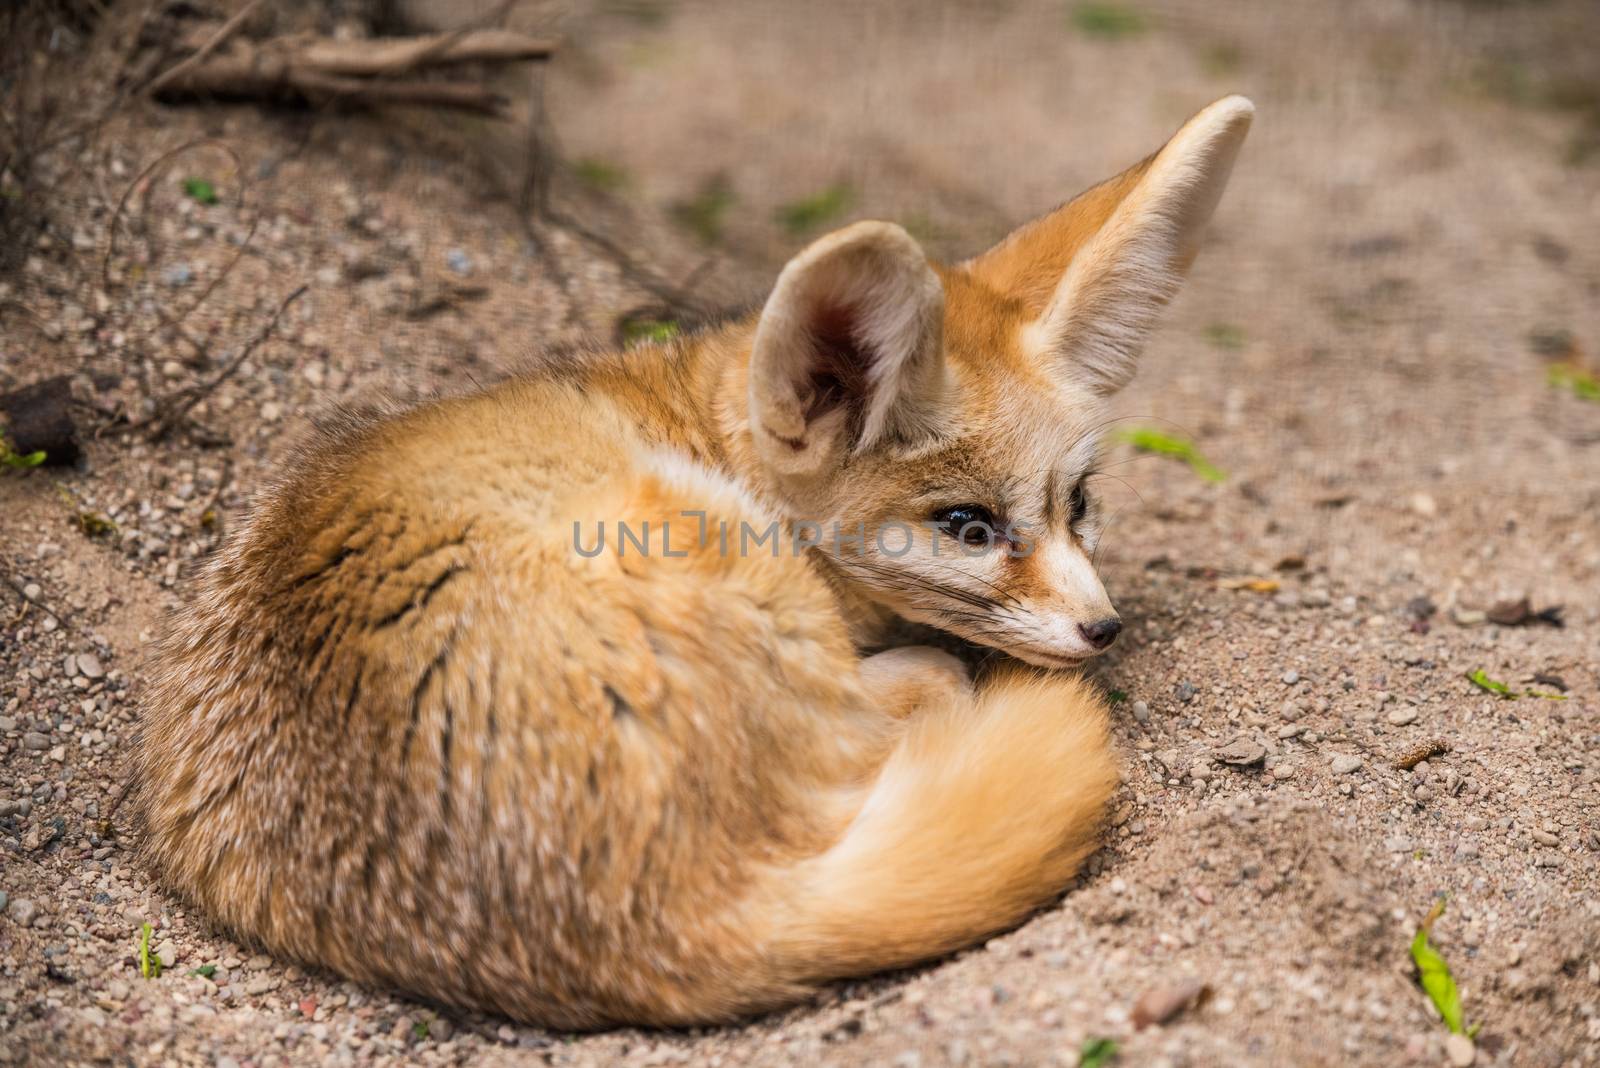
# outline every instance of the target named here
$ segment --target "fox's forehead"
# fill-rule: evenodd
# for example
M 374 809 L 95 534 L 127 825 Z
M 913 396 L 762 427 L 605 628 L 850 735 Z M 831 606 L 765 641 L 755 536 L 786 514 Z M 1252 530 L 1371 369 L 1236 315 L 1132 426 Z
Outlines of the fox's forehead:
M 1024 352 L 1023 331 L 1030 318 L 1022 305 L 990 288 L 961 269 L 939 268 L 945 296 L 943 331 L 946 358 L 967 378 L 992 379 L 997 386 L 1007 382 L 1030 381 L 1043 382 L 1046 370 Z

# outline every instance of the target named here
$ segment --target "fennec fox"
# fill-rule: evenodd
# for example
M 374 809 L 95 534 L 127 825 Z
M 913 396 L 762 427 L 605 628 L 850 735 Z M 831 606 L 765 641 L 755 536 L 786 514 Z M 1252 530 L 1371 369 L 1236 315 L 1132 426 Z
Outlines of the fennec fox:
M 1094 466 L 1105 397 L 1132 377 L 1139 347 L 1188 266 L 1252 118 L 1252 104 L 1232 96 L 1197 114 L 1159 152 L 960 265 L 934 265 L 899 226 L 865 221 L 815 241 L 786 266 L 760 313 L 687 338 L 553 369 L 382 419 L 349 422 L 304 451 L 221 552 L 164 645 L 144 724 L 140 795 L 151 863 L 171 887 L 235 935 L 283 956 L 444 1002 L 556 1027 L 712 1022 L 785 1002 L 832 978 L 913 964 L 1012 925 L 1060 892 L 1090 849 L 1116 775 L 1102 702 L 1076 677 L 1050 674 L 1108 645 L 1119 625 L 1089 560 L 1096 524 L 1084 477 Z M 1022 660 L 974 689 L 956 659 L 923 647 L 861 657 L 895 617 L 932 625 Z

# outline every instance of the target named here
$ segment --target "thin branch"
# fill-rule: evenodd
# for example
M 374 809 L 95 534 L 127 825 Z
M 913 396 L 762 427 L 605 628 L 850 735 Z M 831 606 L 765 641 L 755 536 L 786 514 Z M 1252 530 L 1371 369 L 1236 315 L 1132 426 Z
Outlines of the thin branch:
M 153 95 L 160 92 L 189 70 L 197 66 L 238 31 L 260 5 L 263 0 L 249 0 L 249 2 L 199 46 L 193 53 L 151 81 L 144 91 Z
M 281 302 L 265 324 L 216 375 L 206 383 L 181 390 L 167 398 L 166 404 L 173 407 L 168 411 L 151 418 L 149 436 L 152 441 L 160 441 L 203 399 L 207 397 L 236 372 L 242 364 L 275 330 L 280 319 L 289 306 L 308 290 L 308 284 L 301 284 L 291 291 Z
M 476 84 L 368 79 L 324 73 L 276 58 L 232 54 L 202 63 L 168 86 L 163 96 L 194 95 L 223 97 L 286 98 L 311 102 L 324 97 L 351 104 L 401 104 L 445 107 L 496 116 L 501 114 L 506 102 L 501 95 Z
M 222 55 L 210 55 L 220 37 L 232 32 L 232 21 L 221 30 L 192 32 L 184 44 L 197 52 L 161 76 L 150 91 L 163 96 L 199 95 L 298 98 L 309 100 L 325 96 L 353 103 L 421 104 L 499 115 L 506 102 L 481 85 L 391 80 L 390 75 L 413 74 L 428 68 L 475 62 L 498 63 L 548 59 L 557 47 L 554 41 L 500 29 L 463 30 L 419 37 L 348 41 L 325 38 L 282 37 L 260 42 L 236 39 Z
M 317 39 L 294 51 L 293 62 L 324 73 L 364 77 L 380 77 L 404 71 L 478 61 L 501 62 L 548 59 L 556 50 L 556 42 L 505 30 L 480 30 L 401 39 L 353 41 Z
M 53 610 L 43 599 L 43 594 L 36 598 L 29 598 L 26 593 L 24 585 L 17 581 L 10 573 L 0 573 L 0 577 L 11 590 L 15 593 L 23 607 L 13 623 L 20 622 L 28 606 L 33 606 L 46 615 L 56 620 L 58 625 L 65 625 L 66 619 L 60 613 Z

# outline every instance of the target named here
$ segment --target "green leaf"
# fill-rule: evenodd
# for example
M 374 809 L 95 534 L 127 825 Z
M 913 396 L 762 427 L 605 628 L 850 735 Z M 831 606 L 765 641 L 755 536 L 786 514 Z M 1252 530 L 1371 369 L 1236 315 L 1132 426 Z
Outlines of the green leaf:
M 603 159 L 590 157 L 578 160 L 573 165 L 574 173 L 580 182 L 594 189 L 604 192 L 615 191 L 627 184 L 627 172 L 620 166 Z
M 1119 432 L 1116 437 L 1141 451 L 1176 457 L 1183 460 L 1202 478 L 1213 483 L 1220 483 L 1226 479 L 1226 474 L 1206 460 L 1191 441 L 1148 428 L 1131 428 Z
M 1429 941 L 1432 926 L 1443 913 L 1445 905 L 1442 899 L 1431 909 L 1411 943 L 1411 955 L 1418 970 L 1419 983 L 1428 995 L 1452 1033 L 1465 1034 L 1462 1006 L 1458 988 L 1447 963 Z
M 186 195 L 200 204 L 209 205 L 217 203 L 219 198 L 214 185 L 206 179 L 191 176 L 183 181 L 183 189 Z
M 1084 1040 L 1079 1051 L 1079 1068 L 1103 1068 L 1119 1059 L 1119 1045 L 1115 1039 L 1104 1037 L 1089 1037 Z
M 630 346 L 642 342 L 664 342 L 669 341 L 681 333 L 681 326 L 674 320 L 639 319 L 625 321 L 622 325 L 621 330 L 626 345 Z
M 1236 324 L 1220 322 L 1207 325 L 1204 331 L 1205 339 L 1214 346 L 1221 349 L 1236 350 L 1242 349 L 1247 341 L 1244 329 Z
M 427 1038 L 429 1034 L 429 1021 L 425 1018 L 420 1018 L 413 1021 L 412 1029 L 414 1037 L 419 1041 Z
M 1569 391 L 1580 399 L 1600 403 L 1600 380 L 1590 373 L 1571 364 L 1558 364 L 1550 367 L 1547 374 L 1548 382 L 1552 387 Z
M 1506 699 L 1515 699 L 1518 695 L 1514 692 L 1504 683 L 1489 677 L 1483 669 L 1478 669 L 1467 674 L 1466 678 L 1479 688 L 1487 692 L 1496 694 Z
M 150 952 L 151 925 L 147 922 L 142 925 L 138 943 L 138 963 L 140 975 L 144 978 L 151 979 L 157 978 L 161 975 L 162 966 L 160 960 Z
M 76 522 L 81 532 L 86 536 L 91 538 L 114 534 L 119 530 L 116 523 L 108 518 L 96 512 L 90 511 L 79 511 L 76 515 Z
M 1110 704 L 1115 706 L 1128 701 L 1128 694 L 1124 691 L 1117 689 L 1113 689 L 1108 692 L 1107 698 Z
M 45 451 L 39 450 L 26 454 L 18 454 L 13 452 L 4 444 L 0 442 L 0 463 L 15 469 L 26 469 L 41 466 L 48 456 Z
M 694 197 L 674 204 L 670 212 L 675 221 L 707 244 L 713 244 L 719 240 L 722 234 L 726 214 L 736 201 L 736 195 L 725 176 L 718 175 L 708 180 Z
M 840 183 L 829 187 L 812 196 L 781 206 L 776 213 L 777 220 L 791 233 L 797 235 L 803 234 L 838 216 L 848 208 L 853 198 L 852 190 L 848 185 Z
M 1147 28 L 1144 16 L 1134 9 L 1119 4 L 1107 2 L 1091 2 L 1078 4 L 1072 12 L 1072 22 L 1079 31 L 1089 36 L 1115 40 L 1140 35 Z
M 207 978 L 213 977 L 216 971 L 216 965 L 212 964 L 206 964 L 190 970 L 187 974 L 193 976 L 199 976 Z

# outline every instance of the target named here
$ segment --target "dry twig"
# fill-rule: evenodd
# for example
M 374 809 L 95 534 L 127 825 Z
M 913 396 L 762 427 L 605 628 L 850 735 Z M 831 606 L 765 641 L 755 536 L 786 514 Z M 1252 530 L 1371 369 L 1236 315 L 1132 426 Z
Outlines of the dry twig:
M 474 62 L 509 62 L 548 59 L 556 45 L 551 41 L 504 30 L 479 30 L 405 38 L 345 41 L 328 38 L 283 37 L 260 42 L 232 39 L 224 50 L 216 47 L 232 33 L 232 22 L 219 30 L 197 30 L 184 42 L 196 52 L 158 78 L 150 92 L 166 98 L 198 95 L 331 101 L 350 104 L 397 104 L 426 105 L 500 115 L 506 99 L 479 84 L 395 78 L 432 68 Z
M 110 266 L 116 243 L 117 228 L 128 201 L 142 182 L 161 166 L 179 155 L 199 147 L 214 147 L 224 152 L 232 159 L 236 174 L 243 175 L 243 166 L 237 153 L 225 143 L 209 138 L 201 138 L 182 144 L 158 157 L 139 172 L 128 185 L 118 203 L 108 224 L 107 243 L 101 266 L 102 285 L 108 290 L 114 288 L 110 274 Z M 198 296 L 175 317 L 162 316 L 162 326 L 172 326 L 181 323 L 204 302 L 244 256 L 252 241 L 259 222 L 259 214 L 252 219 L 245 238 L 221 270 L 207 283 Z M 243 208 L 245 192 L 241 181 L 237 207 Z
M 195 49 L 193 53 L 151 81 L 145 91 L 152 94 L 158 93 L 175 82 L 179 76 L 186 73 L 201 62 L 229 39 L 260 6 L 261 0 L 251 0 Z
M 281 302 L 265 324 L 218 373 L 205 383 L 179 390 L 168 396 L 158 407 L 158 412 L 143 424 L 149 426 L 149 438 L 154 441 L 162 440 L 196 405 L 236 372 L 242 364 L 274 331 L 280 319 L 289 306 L 308 290 L 308 285 L 302 284 L 291 291 Z

